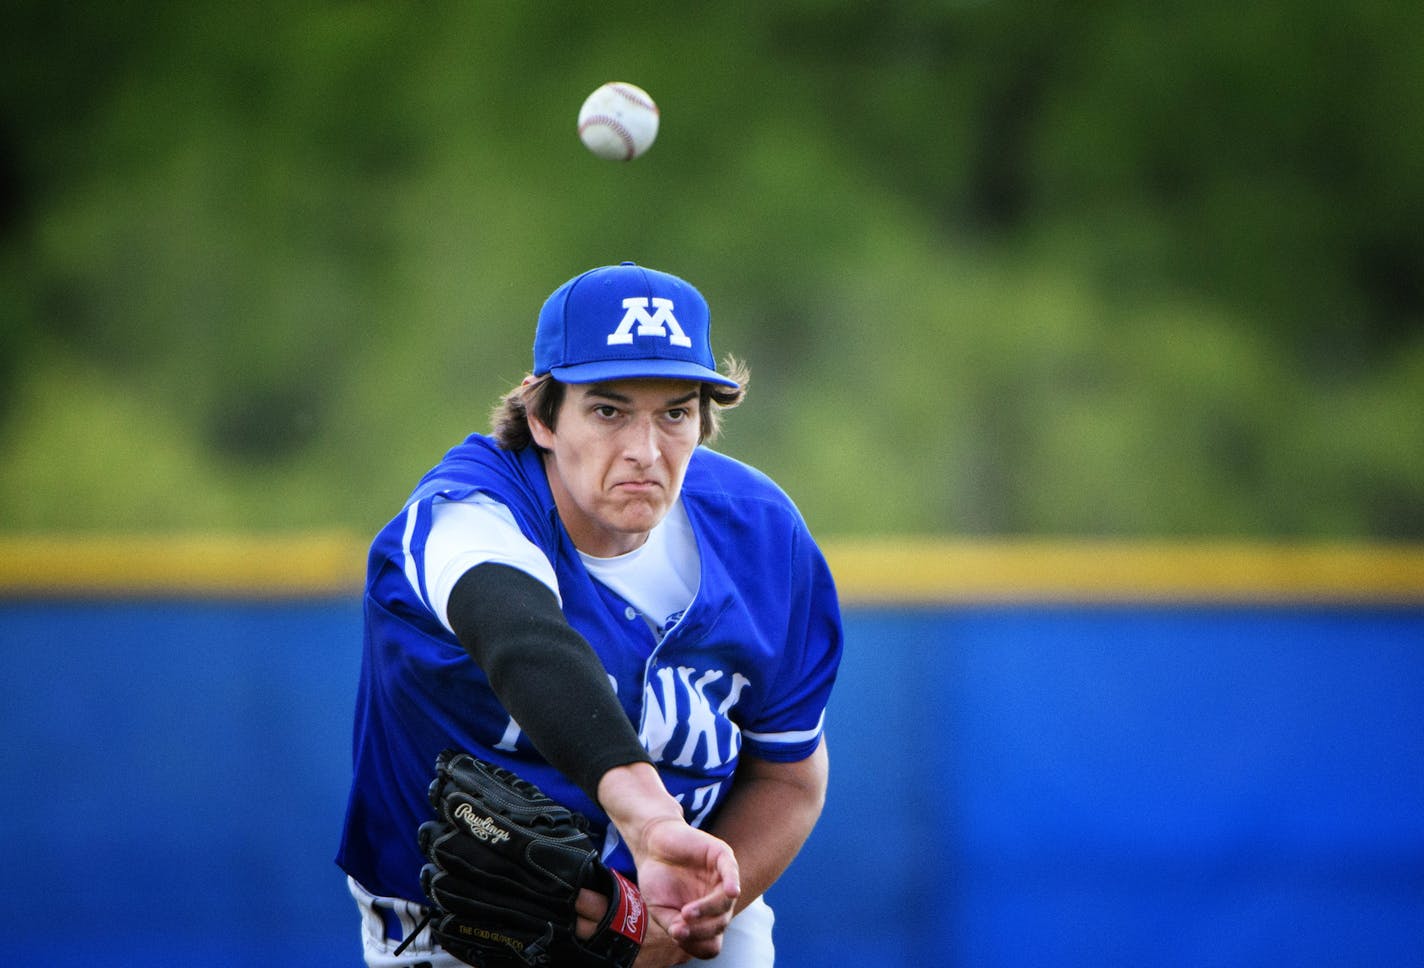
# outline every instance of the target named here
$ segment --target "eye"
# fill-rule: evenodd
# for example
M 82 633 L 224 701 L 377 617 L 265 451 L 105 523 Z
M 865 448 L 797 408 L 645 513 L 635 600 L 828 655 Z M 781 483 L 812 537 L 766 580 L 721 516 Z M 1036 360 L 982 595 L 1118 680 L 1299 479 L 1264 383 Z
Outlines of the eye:
M 599 404 L 593 407 L 593 413 L 600 418 L 609 419 L 615 418 L 619 412 L 617 408 L 609 404 Z
M 667 410 L 667 417 L 674 422 L 680 422 L 690 417 L 690 412 L 689 408 L 679 407 Z

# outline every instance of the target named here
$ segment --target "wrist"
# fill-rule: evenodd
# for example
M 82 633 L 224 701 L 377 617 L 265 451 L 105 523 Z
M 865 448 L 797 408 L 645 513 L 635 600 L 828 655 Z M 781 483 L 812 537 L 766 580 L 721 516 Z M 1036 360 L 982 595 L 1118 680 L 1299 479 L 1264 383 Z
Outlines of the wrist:
M 644 854 L 649 832 L 660 823 L 670 820 L 682 825 L 686 822 L 679 804 L 667 791 L 653 766 L 644 761 L 611 768 L 601 777 L 598 784 L 599 803 L 636 857 Z

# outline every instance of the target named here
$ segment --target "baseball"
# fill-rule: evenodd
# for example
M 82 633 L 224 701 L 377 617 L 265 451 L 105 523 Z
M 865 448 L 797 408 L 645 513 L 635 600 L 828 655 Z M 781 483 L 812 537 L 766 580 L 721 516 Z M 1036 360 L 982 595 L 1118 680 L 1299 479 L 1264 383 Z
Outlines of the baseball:
M 596 156 L 610 160 L 631 161 L 646 152 L 655 139 L 659 124 L 659 109 L 648 93 L 638 86 L 624 82 L 609 82 L 598 87 L 584 102 L 578 116 L 578 134 L 585 146 Z

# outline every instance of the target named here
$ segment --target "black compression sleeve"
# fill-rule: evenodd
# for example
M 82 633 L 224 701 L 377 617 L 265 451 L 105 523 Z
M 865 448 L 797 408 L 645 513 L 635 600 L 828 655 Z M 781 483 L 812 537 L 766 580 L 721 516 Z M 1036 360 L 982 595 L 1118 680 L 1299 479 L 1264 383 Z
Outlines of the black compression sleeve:
M 484 671 L 496 695 L 542 756 L 597 802 L 597 783 L 609 769 L 634 762 L 652 762 L 609 684 L 607 672 L 587 641 L 568 624 L 553 593 L 537 579 L 513 567 L 486 562 L 467 571 L 453 587 L 446 613 L 459 641 Z

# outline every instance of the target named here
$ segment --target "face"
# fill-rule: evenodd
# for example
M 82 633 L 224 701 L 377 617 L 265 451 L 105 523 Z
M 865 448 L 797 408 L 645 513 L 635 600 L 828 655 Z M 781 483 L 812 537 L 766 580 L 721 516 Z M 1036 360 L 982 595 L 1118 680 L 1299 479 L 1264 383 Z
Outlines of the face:
M 546 450 L 545 467 L 560 516 L 576 547 L 588 554 L 607 558 L 631 551 L 642 545 L 649 531 L 668 513 L 678 497 L 688 463 L 698 444 L 700 431 L 699 384 L 690 381 L 638 379 L 568 386 L 553 430 L 531 415 L 529 421 L 534 441 Z

